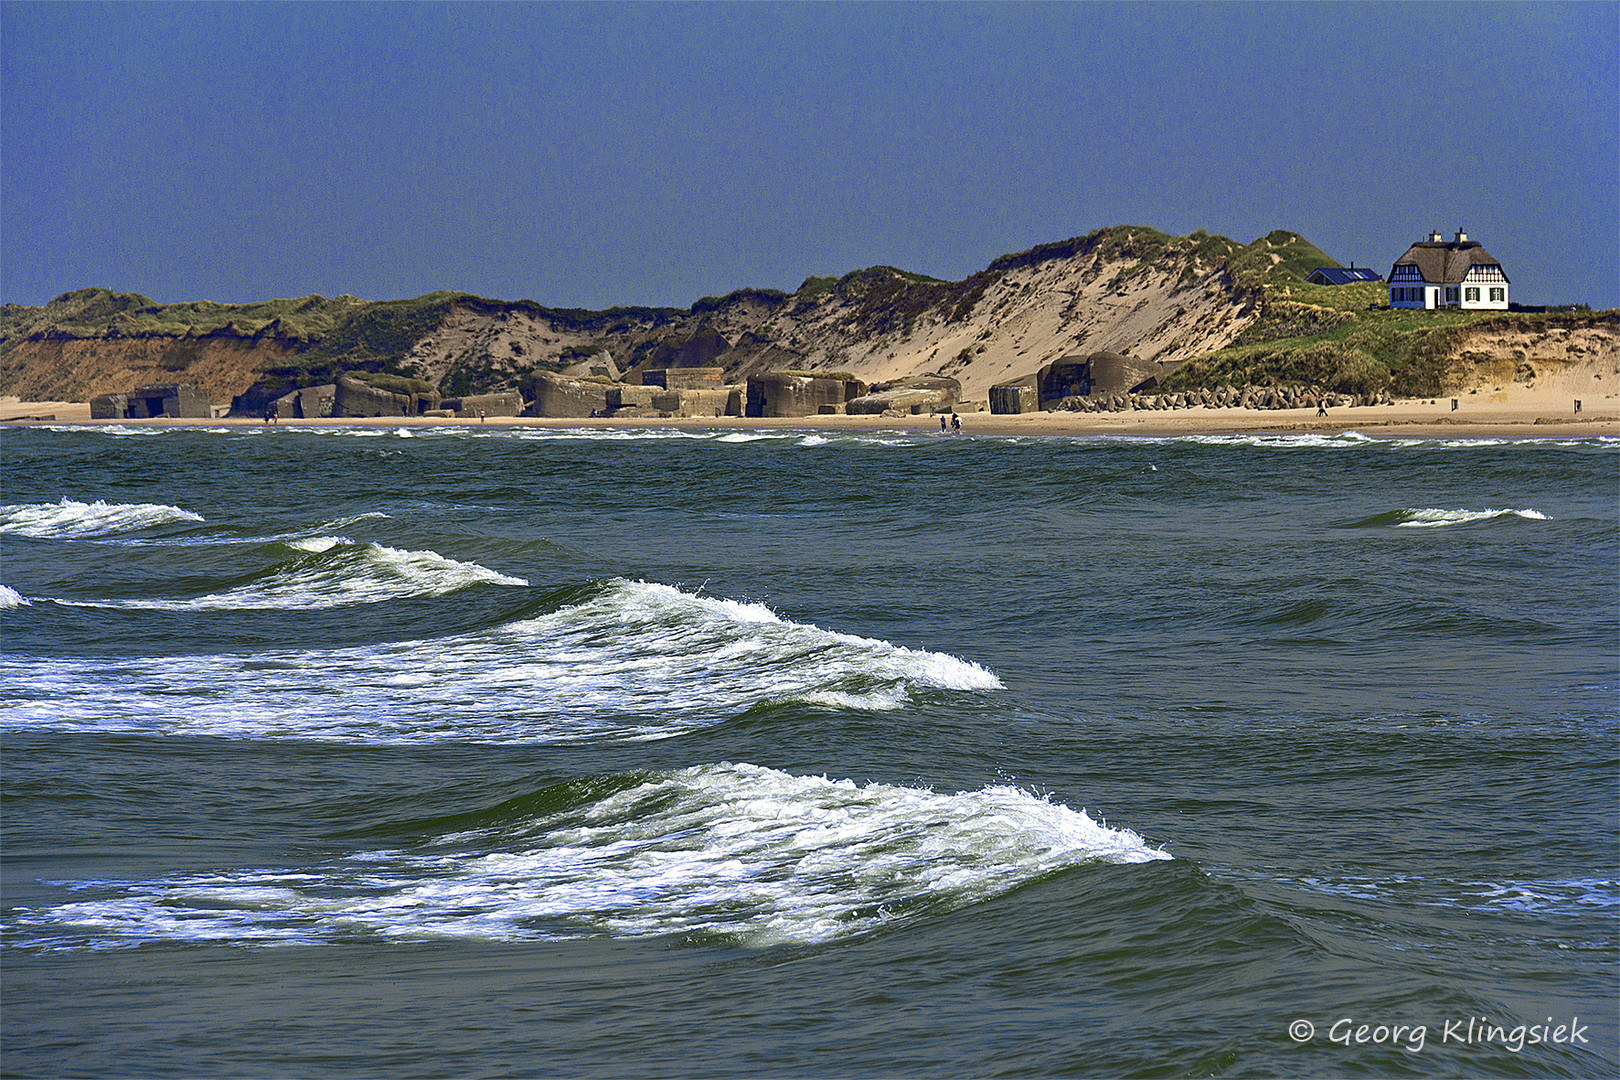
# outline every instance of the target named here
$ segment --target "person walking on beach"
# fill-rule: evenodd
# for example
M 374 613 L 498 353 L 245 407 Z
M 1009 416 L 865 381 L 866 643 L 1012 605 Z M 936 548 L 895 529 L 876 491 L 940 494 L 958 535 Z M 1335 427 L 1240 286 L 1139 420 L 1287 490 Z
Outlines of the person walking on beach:
M 940 422 L 941 428 L 942 433 L 947 430 L 947 421 L 946 417 L 942 415 L 940 418 Z
M 961 426 L 959 415 L 953 412 L 951 415 L 951 425 L 953 432 L 960 432 Z
M 1318 399 L 1318 406 L 1316 414 L 1319 417 L 1324 417 L 1328 415 L 1326 407 L 1326 399 L 1324 395 Z

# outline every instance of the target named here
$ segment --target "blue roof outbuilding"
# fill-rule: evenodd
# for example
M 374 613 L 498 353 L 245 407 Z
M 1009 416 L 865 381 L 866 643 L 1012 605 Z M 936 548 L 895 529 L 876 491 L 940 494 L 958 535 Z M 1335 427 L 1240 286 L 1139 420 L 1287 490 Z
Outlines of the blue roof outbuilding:
M 1365 268 L 1352 267 L 1348 268 L 1339 267 L 1329 268 L 1319 268 L 1313 271 L 1306 277 L 1306 281 L 1314 284 L 1341 285 L 1362 282 L 1374 282 L 1383 280 L 1378 272 Z

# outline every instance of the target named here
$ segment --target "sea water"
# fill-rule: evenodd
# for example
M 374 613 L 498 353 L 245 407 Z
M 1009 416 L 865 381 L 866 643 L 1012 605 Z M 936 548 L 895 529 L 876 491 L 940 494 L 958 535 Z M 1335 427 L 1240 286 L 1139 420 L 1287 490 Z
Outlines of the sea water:
M 497 1076 L 1614 1075 L 1617 1071 L 1619 444 L 1615 439 L 1447 440 L 1272 435 L 1138 439 L 876 433 L 271 427 L 0 430 L 0 720 L 4 805 L 0 885 L 0 1069 L 12 1076 Z

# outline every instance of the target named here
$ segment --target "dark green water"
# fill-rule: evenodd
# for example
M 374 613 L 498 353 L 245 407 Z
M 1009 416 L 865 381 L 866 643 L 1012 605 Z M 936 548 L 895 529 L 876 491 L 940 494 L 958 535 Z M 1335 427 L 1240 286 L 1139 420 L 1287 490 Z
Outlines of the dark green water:
M 1 430 L 0 717 L 4 807 L 0 886 L 0 1071 L 9 1076 L 1056 1076 L 1614 1075 L 1620 1068 L 1619 822 L 1620 444 L 1614 440 L 1405 442 L 1289 437 L 1164 440 L 337 429 Z

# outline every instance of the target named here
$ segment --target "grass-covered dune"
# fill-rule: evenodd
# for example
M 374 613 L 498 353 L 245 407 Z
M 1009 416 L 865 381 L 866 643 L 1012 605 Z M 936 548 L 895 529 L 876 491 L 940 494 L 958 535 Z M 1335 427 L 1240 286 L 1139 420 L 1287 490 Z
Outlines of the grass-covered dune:
M 1316 388 L 1357 395 L 1436 396 L 1484 363 L 1495 378 L 1526 379 L 1539 363 L 1564 364 L 1620 340 L 1620 314 L 1584 311 L 1492 312 L 1390 310 L 1382 283 L 1332 287 L 1306 284 L 1310 271 L 1339 263 L 1297 233 L 1279 229 L 1246 244 L 1200 229 L 1184 237 L 1126 224 L 1003 256 L 956 283 L 884 266 L 807 278 L 795 292 L 749 288 L 698 300 L 689 308 L 617 307 L 593 312 L 442 290 L 406 300 L 364 301 L 348 295 L 227 304 L 202 301 L 160 304 L 143 295 L 90 287 L 66 293 L 41 307 L 0 307 L 0 392 L 34 400 L 76 400 L 149 382 L 186 381 L 205 388 L 216 402 L 240 398 L 244 407 L 349 374 L 386 387 L 429 387 L 450 396 L 518 388 L 536 372 L 614 367 L 620 375 L 663 366 L 720 366 L 732 382 L 762 370 L 847 371 L 870 382 L 934 372 L 954 376 L 981 401 L 996 382 L 1016 380 L 1065 355 L 1110 349 L 1162 362 L 1166 390 L 1249 385 Z
M 1268 282 L 1259 316 L 1231 345 L 1185 363 L 1161 381 L 1167 390 L 1182 390 L 1223 385 L 1313 386 L 1350 394 L 1371 395 L 1385 390 L 1398 397 L 1432 397 L 1449 391 L 1454 375 L 1469 357 L 1469 343 L 1483 333 L 1517 334 L 1532 339 L 1555 330 L 1608 325 L 1620 332 L 1620 312 L 1595 312 L 1577 307 L 1541 312 L 1389 309 L 1387 289 L 1383 282 L 1327 287 L 1307 283 L 1300 280 Z

